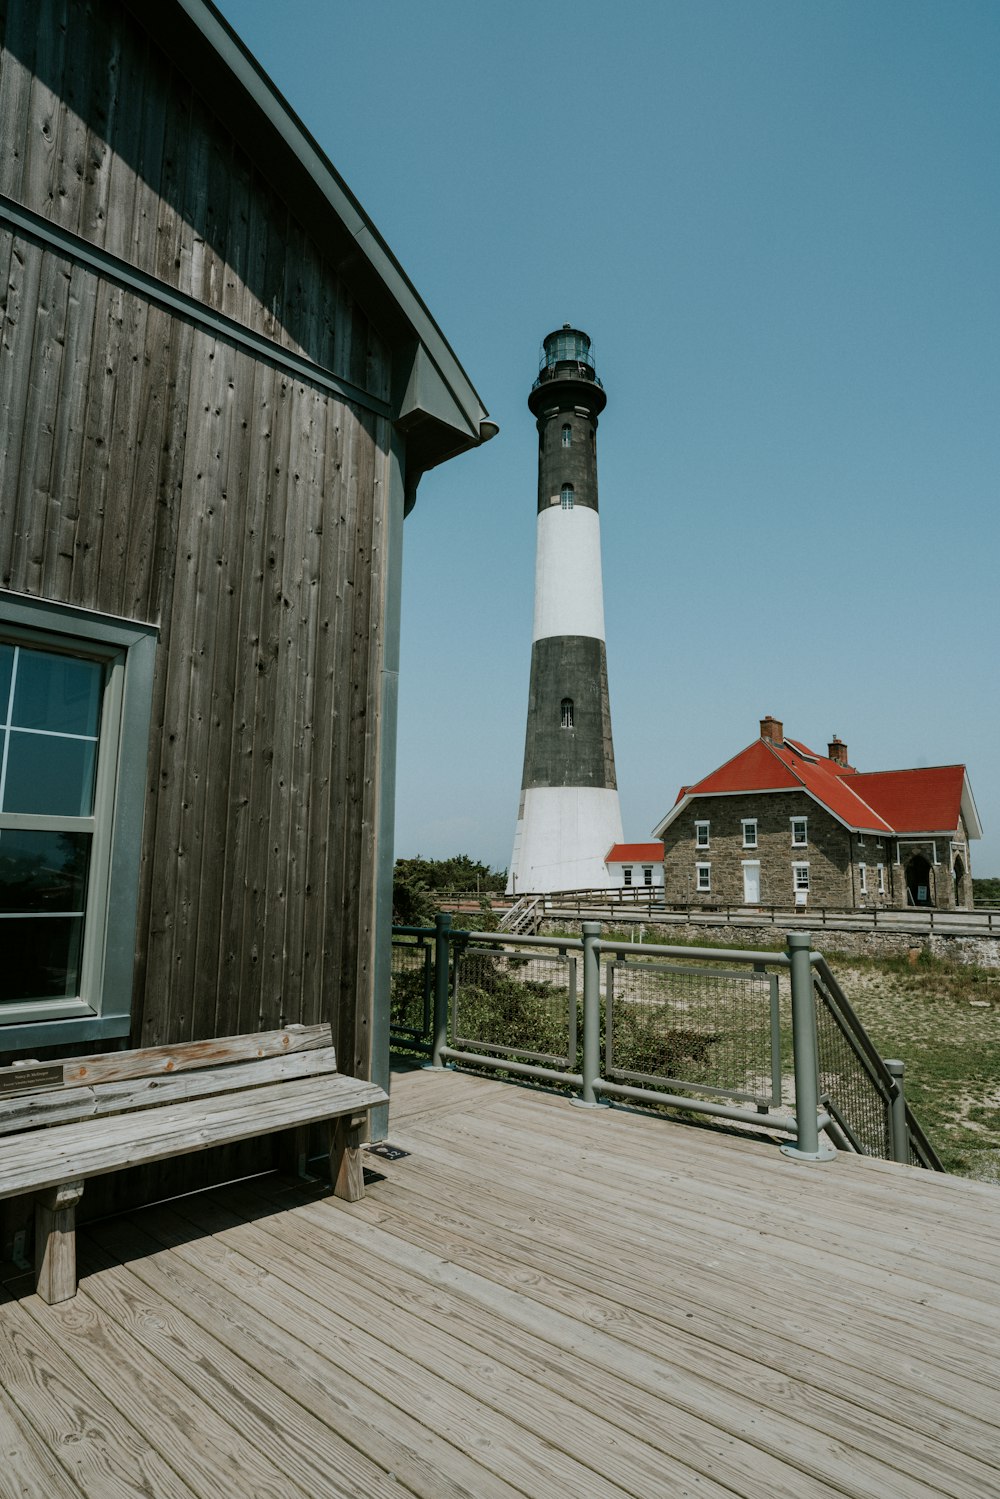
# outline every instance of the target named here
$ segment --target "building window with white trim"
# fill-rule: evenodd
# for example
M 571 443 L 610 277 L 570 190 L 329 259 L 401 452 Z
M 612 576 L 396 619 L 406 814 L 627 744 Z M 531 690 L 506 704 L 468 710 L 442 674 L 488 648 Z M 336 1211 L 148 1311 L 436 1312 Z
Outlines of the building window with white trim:
M 743 841 L 743 848 L 756 849 L 758 845 L 757 830 L 757 819 L 742 819 Z
M 651 887 L 653 883 L 653 871 L 652 866 L 642 866 L 643 878 L 643 883 L 645 887 Z
M 865 862 L 860 862 L 858 866 L 859 874 L 859 893 L 866 896 L 868 892 L 867 885 L 867 870 Z
M 709 847 L 710 822 L 707 820 L 695 820 L 695 839 L 696 847 L 700 849 Z
M 790 819 L 791 823 L 791 841 L 793 847 L 803 847 L 807 845 L 807 817 L 794 817 Z
M 128 1033 L 140 848 L 155 635 L 149 629 L 12 595 L 0 595 L 0 952 L 0 1051 Z
M 623 865 L 623 884 L 628 887 L 632 885 L 632 865 Z
M 711 891 L 711 864 L 700 862 L 696 864 L 696 888 L 699 893 L 707 893 Z
M 570 424 L 564 424 L 561 431 L 562 447 L 567 448 L 571 447 L 572 441 L 572 428 Z
M 574 506 L 575 491 L 573 486 L 569 484 L 564 484 L 561 489 L 560 493 L 561 507 L 564 510 L 572 510 Z
M 793 880 L 793 889 L 796 895 L 808 893 L 810 887 L 808 862 L 793 862 L 792 866 Z
M 876 867 L 877 871 L 877 894 L 882 895 L 886 894 L 885 877 L 885 869 L 884 864 L 878 863 Z
M 574 703 L 572 699 L 567 697 L 561 701 L 561 728 L 566 729 L 572 729 L 574 726 Z

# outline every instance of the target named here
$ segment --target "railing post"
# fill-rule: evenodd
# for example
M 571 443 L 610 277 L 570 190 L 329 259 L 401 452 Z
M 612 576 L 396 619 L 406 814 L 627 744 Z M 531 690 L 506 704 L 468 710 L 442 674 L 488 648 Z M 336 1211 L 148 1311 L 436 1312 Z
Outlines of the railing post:
M 893 1078 L 894 1090 L 890 1102 L 889 1124 L 890 1128 L 890 1142 L 893 1161 L 905 1165 L 909 1164 L 909 1138 L 906 1117 L 906 1106 L 904 1090 L 904 1061 L 897 1059 L 885 1059 L 885 1067 Z
M 600 1073 L 600 954 L 599 950 L 600 922 L 585 920 L 582 924 L 583 946 L 583 990 L 582 1085 L 580 1098 L 572 1101 L 582 1107 L 597 1107 L 598 1101 L 594 1085 Z
M 434 990 L 432 1067 L 442 1068 L 444 1064 L 441 1052 L 447 1046 L 449 998 L 449 953 L 452 919 L 451 913 L 438 912 L 435 917 L 435 965 Z
M 790 963 L 795 1095 L 795 1113 L 797 1129 L 796 1145 L 781 1145 L 782 1152 L 796 1159 L 822 1161 L 833 1159 L 836 1153 L 833 1148 L 820 1141 L 818 1123 L 819 1088 L 818 1069 L 818 1050 L 814 993 L 811 963 L 811 935 L 803 932 L 788 932 L 787 937 L 787 951 Z

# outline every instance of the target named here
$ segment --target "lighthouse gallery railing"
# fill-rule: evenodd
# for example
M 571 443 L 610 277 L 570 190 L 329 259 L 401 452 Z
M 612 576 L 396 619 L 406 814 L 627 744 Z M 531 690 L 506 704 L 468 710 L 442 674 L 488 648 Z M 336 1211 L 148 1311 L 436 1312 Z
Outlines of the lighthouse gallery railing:
M 568 1088 L 584 1106 L 615 1099 L 708 1115 L 792 1137 L 788 1152 L 810 1160 L 825 1158 L 829 1145 L 943 1171 L 943 1166 L 905 1102 L 901 1063 L 883 1061 L 808 934 L 790 933 L 785 953 L 747 952 L 604 941 L 598 923 L 583 922 L 580 937 L 528 937 L 454 929 L 449 914 L 441 913 L 434 928 L 393 928 L 392 1044 L 423 1055 L 436 1067 L 452 1062 Z

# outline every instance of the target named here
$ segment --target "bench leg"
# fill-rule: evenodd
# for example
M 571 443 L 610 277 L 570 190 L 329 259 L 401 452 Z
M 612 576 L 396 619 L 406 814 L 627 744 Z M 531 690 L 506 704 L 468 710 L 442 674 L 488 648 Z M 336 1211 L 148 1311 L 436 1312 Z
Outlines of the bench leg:
M 36 1199 L 35 1216 L 35 1262 L 37 1295 L 49 1305 L 70 1299 L 75 1295 L 77 1287 L 75 1241 L 75 1209 L 84 1189 L 84 1181 L 72 1181 L 40 1193 Z
M 361 1133 L 365 1115 L 342 1116 L 333 1123 L 330 1154 L 331 1181 L 335 1195 L 347 1201 L 358 1201 L 365 1196 L 361 1148 Z
M 310 1132 L 309 1125 L 297 1127 L 287 1133 L 282 1142 L 280 1165 L 286 1173 L 304 1179 L 308 1174 L 308 1151 Z

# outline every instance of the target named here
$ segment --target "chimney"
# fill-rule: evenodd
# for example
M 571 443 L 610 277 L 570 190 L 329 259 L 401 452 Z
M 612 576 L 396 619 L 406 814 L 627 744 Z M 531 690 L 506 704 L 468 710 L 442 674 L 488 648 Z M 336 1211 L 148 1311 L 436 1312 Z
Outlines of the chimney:
M 760 738 L 779 747 L 783 744 L 783 723 L 767 714 L 760 722 Z
M 841 767 L 848 768 L 848 749 L 846 744 L 840 740 L 838 736 L 834 735 L 828 745 L 828 758 Z

